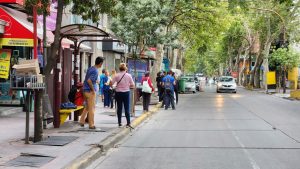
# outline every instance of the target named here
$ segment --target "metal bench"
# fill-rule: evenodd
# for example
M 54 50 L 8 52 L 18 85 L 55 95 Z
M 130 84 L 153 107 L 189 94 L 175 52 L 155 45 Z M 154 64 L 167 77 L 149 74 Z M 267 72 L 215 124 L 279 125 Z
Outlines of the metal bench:
M 74 121 L 78 121 L 78 116 L 80 115 L 84 108 L 84 106 L 77 106 L 77 108 L 75 109 L 60 109 L 59 114 L 60 112 L 60 125 L 62 125 L 73 112 L 74 114 Z

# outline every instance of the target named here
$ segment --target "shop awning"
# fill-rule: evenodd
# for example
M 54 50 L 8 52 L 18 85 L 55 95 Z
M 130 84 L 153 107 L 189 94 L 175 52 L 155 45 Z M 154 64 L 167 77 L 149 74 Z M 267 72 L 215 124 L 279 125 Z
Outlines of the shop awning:
M 24 13 L 5 6 L 0 5 L 0 19 L 5 21 L 7 23 L 5 27 L 4 32 L 0 37 L 0 45 L 5 46 L 20 46 L 33 47 L 33 24 L 28 21 L 27 20 L 28 15 Z M 37 34 L 39 39 L 43 39 L 43 32 L 42 28 L 38 23 L 37 26 Z

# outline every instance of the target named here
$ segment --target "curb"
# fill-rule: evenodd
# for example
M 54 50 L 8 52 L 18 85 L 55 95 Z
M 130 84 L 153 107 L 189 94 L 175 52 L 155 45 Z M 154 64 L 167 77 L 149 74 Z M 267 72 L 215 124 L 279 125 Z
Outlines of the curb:
M 95 147 L 90 148 L 88 151 L 78 157 L 80 157 L 79 161 L 77 158 L 70 163 L 66 166 L 62 168 L 66 169 L 82 169 L 87 167 L 94 161 L 100 157 L 107 151 L 111 148 L 112 148 L 120 141 L 126 137 L 130 133 L 130 129 L 126 128 L 117 128 L 107 137 L 103 140 Z M 160 109 L 158 108 L 162 105 L 159 102 L 153 109 L 148 112 L 143 114 L 134 120 L 131 125 L 135 128 L 138 126 L 149 117 L 150 117 Z

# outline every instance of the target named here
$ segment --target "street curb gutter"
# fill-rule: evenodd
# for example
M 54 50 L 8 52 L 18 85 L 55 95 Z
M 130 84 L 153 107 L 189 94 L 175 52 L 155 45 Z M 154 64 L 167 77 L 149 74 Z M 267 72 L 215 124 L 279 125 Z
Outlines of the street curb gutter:
M 98 147 L 93 147 L 76 159 L 63 168 L 66 169 L 82 169 L 87 167 L 94 161 L 103 155 L 104 153 L 105 152 L 111 148 L 112 148 L 120 141 L 126 137 L 130 133 L 130 129 L 128 128 L 119 128 L 115 130 L 114 130 L 112 134 L 111 134 L 103 140 L 96 146 Z M 159 102 L 153 109 L 148 112 L 143 114 L 134 120 L 131 125 L 135 128 L 138 126 L 149 117 L 150 117 L 159 110 L 159 109 L 161 105 Z

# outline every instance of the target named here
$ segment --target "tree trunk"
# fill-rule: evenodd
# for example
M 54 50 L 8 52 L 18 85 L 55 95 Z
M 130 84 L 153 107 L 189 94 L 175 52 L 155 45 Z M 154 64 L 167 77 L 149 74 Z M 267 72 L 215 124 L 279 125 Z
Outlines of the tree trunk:
M 62 19 L 64 4 L 63 0 L 58 0 L 57 3 L 58 3 L 57 7 L 57 11 L 56 26 L 54 37 L 54 41 L 51 46 L 51 53 L 47 58 L 47 64 L 45 67 L 45 74 L 46 78 L 48 78 L 52 69 L 55 67 L 56 60 L 56 56 L 57 58 L 59 52 L 58 52 L 60 48 L 60 32 Z
M 179 48 L 181 49 L 178 49 L 177 61 L 177 65 L 176 68 L 182 70 L 180 71 L 184 71 L 181 69 L 183 69 L 182 65 L 182 61 L 184 54 L 184 53 L 183 49 Z
M 263 78 L 264 76 L 263 81 L 263 86 L 265 90 L 269 89 L 266 87 L 268 87 L 267 82 L 267 74 L 269 71 L 269 61 L 268 63 L 269 52 L 271 45 L 271 41 L 270 41 L 266 43 L 264 51 L 264 59 L 263 64 L 264 70 L 263 74 L 264 72 Z
M 260 68 L 262 64 L 262 58 L 256 61 L 258 62 L 257 66 L 253 69 L 255 69 L 254 80 L 254 87 L 259 88 L 260 88 Z
M 152 79 L 153 79 L 153 85 L 156 86 L 156 81 L 154 79 L 156 79 L 156 77 L 157 73 L 161 70 L 161 66 L 163 59 L 164 49 L 163 51 L 164 45 L 160 44 L 157 44 L 156 51 L 156 60 L 154 64 L 154 68 L 152 70 L 150 74 L 151 78 Z
M 244 85 L 245 80 L 246 76 L 245 74 L 246 72 L 245 68 L 246 70 L 246 61 L 248 57 L 249 53 L 249 50 L 246 50 L 245 53 L 245 55 L 243 59 L 243 63 L 242 67 L 239 71 L 239 75 L 238 84 L 240 85 Z
M 178 53 L 178 49 L 173 49 L 173 53 L 172 66 L 173 69 L 177 69 L 177 63 Z

